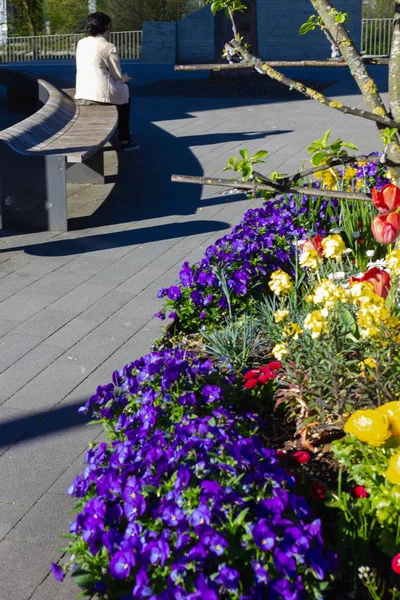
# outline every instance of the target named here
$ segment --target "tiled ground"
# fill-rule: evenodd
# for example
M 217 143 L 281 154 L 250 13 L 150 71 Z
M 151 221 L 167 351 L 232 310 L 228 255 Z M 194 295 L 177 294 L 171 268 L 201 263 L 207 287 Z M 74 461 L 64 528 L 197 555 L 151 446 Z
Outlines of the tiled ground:
M 49 563 L 61 558 L 59 534 L 66 532 L 72 503 L 64 491 L 82 465 L 82 454 L 88 442 L 100 434 L 97 427 L 88 428 L 76 410 L 100 383 L 109 382 L 112 371 L 150 350 L 152 340 L 161 333 L 160 322 L 151 316 L 160 308 L 156 290 L 173 282 L 183 261 L 199 259 L 207 246 L 237 223 L 251 202 L 238 195 L 219 195 L 219 190 L 170 183 L 170 173 L 220 175 L 229 157 L 245 146 L 252 152 L 266 148 L 270 153 L 267 170 L 289 171 L 298 167 L 306 157 L 306 146 L 330 127 L 334 136 L 354 141 L 364 153 L 378 147 L 374 125 L 333 112 L 310 101 L 274 102 L 238 99 L 135 97 L 134 102 L 133 131 L 141 146 L 140 153 L 118 156 L 108 147 L 106 160 L 108 181 L 105 186 L 73 186 L 69 188 L 70 233 L 20 234 L 0 231 L 0 596 L 1 600 L 73 600 L 76 591 L 70 583 L 56 585 L 49 576 Z M 350 91 L 343 83 L 335 88 L 342 96 Z M 360 104 L 360 97 L 348 98 L 354 104 Z

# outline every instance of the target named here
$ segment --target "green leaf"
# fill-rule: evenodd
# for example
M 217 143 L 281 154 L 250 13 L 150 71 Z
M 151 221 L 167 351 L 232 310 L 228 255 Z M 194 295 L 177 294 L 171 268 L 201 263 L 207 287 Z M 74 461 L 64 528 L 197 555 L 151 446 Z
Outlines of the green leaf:
M 79 587 L 83 589 L 88 590 L 92 589 L 96 582 L 95 578 L 90 573 L 84 572 L 78 570 L 74 573 L 72 573 L 72 577 L 73 577 L 75 582 Z
M 262 150 L 260 151 L 259 151 L 252 156 L 252 159 L 256 159 L 258 160 L 266 158 L 268 154 L 268 151 Z
M 317 25 L 316 23 L 305 22 L 299 29 L 299 34 L 302 35 L 306 34 L 316 29 Z
M 312 162 L 315 166 L 319 166 L 325 160 L 327 156 L 326 152 L 317 152 L 312 158 Z
M 242 177 L 246 179 L 250 177 L 253 171 L 253 170 L 252 166 L 248 163 L 244 163 L 242 167 Z
M 321 141 L 322 147 L 327 148 L 328 146 L 328 142 L 331 132 L 331 130 L 327 130 L 322 137 L 320 141 Z
M 242 525 L 246 517 L 246 516 L 250 509 L 248 508 L 246 508 L 242 510 L 237 517 L 234 522 L 234 524 L 239 526 Z
M 342 146 L 353 150 L 358 151 L 358 147 L 354 144 L 349 142 L 342 142 Z
M 244 150 L 239 150 L 239 154 L 242 156 L 243 160 L 247 161 L 248 159 L 248 150 L 246 149 L 242 149 Z

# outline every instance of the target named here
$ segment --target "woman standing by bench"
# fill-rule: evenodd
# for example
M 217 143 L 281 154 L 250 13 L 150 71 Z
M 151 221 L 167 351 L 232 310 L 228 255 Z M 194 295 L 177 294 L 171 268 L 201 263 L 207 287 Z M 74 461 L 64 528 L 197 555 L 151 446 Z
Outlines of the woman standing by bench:
M 130 114 L 130 92 L 128 84 L 131 78 L 126 74 L 122 74 L 116 47 L 107 40 L 111 29 L 111 18 L 103 12 L 97 12 L 88 16 L 88 23 L 86 29 L 88 36 L 78 42 L 76 56 L 77 73 L 75 98 L 79 104 L 113 104 L 117 107 L 119 119 L 118 130 L 121 151 L 137 150 L 139 146 L 132 141 L 129 128 Z

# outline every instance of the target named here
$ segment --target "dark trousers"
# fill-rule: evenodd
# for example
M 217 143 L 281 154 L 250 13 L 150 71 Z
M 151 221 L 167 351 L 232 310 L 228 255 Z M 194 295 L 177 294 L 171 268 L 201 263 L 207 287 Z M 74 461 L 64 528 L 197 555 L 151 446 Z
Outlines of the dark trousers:
M 118 115 L 118 129 L 119 141 L 131 141 L 130 134 L 130 113 L 131 103 L 130 98 L 128 103 L 120 105 L 117 105 Z

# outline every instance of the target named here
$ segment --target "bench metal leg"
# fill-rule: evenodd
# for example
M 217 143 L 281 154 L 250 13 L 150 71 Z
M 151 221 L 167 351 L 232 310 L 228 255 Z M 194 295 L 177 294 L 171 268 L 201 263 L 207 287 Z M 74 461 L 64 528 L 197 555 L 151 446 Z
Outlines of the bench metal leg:
M 67 167 L 67 183 L 74 183 L 104 184 L 105 180 L 104 175 L 104 153 L 102 149 L 90 157 L 84 163 L 70 163 Z
M 28 156 L 19 154 L 11 150 L 5 143 L 0 142 L 0 206 L 1 226 L 5 229 L 28 232 L 53 230 L 60 231 L 67 231 L 66 174 L 66 160 L 64 156 L 51 155 L 47 156 Z

